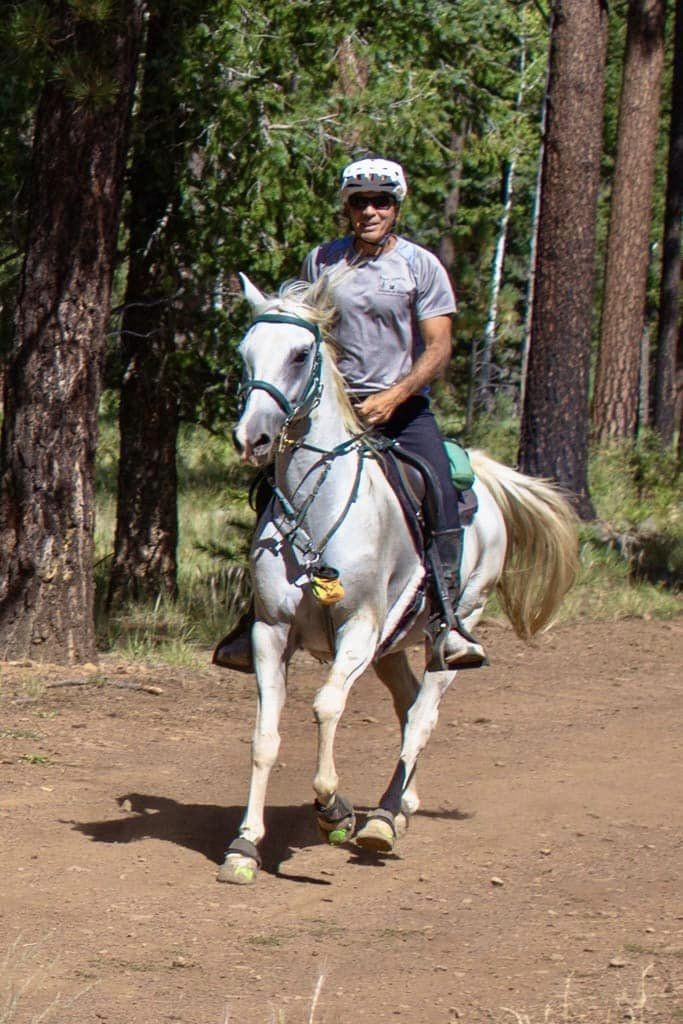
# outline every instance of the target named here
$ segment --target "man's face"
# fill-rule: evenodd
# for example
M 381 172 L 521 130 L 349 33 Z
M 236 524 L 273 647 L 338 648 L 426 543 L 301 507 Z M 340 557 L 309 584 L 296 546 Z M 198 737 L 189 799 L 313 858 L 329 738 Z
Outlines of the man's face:
M 393 197 L 386 193 L 359 193 L 351 196 L 347 201 L 346 208 L 350 218 L 353 232 L 358 239 L 371 245 L 377 245 L 392 231 L 397 219 L 397 207 Z

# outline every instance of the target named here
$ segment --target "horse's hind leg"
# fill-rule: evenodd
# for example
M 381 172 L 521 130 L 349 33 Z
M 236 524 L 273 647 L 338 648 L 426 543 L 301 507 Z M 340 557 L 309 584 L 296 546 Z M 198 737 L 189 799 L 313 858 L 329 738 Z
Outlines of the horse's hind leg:
M 258 705 L 252 744 L 252 770 L 247 808 L 237 837 L 231 843 L 218 873 L 218 880 L 238 884 L 252 884 L 256 879 L 261 862 L 257 847 L 265 832 L 264 821 L 264 810 L 267 784 L 271 770 L 277 758 L 280 744 L 279 721 L 286 694 L 286 652 L 287 634 L 282 628 L 272 627 L 257 621 L 252 638 L 254 648 L 258 693 Z
M 453 670 L 433 672 L 425 672 L 415 700 L 409 710 L 399 759 L 389 784 L 380 801 L 379 808 L 370 815 L 366 824 L 356 837 L 356 841 L 361 847 L 379 852 L 391 852 L 398 834 L 394 822 L 401 811 L 403 796 L 410 788 L 419 754 L 424 748 L 437 722 L 439 705 L 442 698 L 457 673 Z
M 375 665 L 375 670 L 379 678 L 387 687 L 392 695 L 394 707 L 401 727 L 401 735 L 403 739 L 409 710 L 415 701 L 419 688 L 419 682 L 412 671 L 405 651 L 386 654 Z M 419 806 L 419 799 L 415 779 L 415 772 L 401 795 L 401 808 L 394 822 L 397 834 L 401 834 L 407 827 L 409 816 L 415 813 Z

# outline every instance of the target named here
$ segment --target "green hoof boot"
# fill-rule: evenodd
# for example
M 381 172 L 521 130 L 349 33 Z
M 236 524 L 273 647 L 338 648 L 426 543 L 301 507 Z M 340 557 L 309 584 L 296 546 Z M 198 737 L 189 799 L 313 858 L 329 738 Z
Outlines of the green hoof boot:
M 325 806 L 316 800 L 314 805 L 318 824 L 321 835 L 324 841 L 331 845 L 338 846 L 349 840 L 354 835 L 356 820 L 353 806 L 349 800 L 337 794 L 330 806 Z
M 223 863 L 219 868 L 217 876 L 217 881 L 238 885 L 253 885 L 256 881 L 259 870 L 259 865 L 254 859 L 237 853 L 228 853 Z
M 318 822 L 321 838 L 330 845 L 337 846 L 341 845 L 351 839 L 355 831 L 355 815 L 351 815 L 341 821 L 333 823 L 327 822 L 319 818 Z
M 240 885 L 253 885 L 256 881 L 261 863 L 259 852 L 255 844 L 240 836 L 233 841 L 228 849 L 223 863 L 220 867 L 217 876 L 217 881 Z

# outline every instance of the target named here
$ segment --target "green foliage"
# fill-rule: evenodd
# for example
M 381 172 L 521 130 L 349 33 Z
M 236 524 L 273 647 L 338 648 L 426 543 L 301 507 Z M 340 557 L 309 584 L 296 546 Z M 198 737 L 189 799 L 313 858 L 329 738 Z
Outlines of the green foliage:
M 112 17 L 113 11 L 113 4 L 112 0 L 68 0 L 69 7 L 71 8 L 78 19 L 95 23 L 100 24 L 105 22 Z
M 594 452 L 590 462 L 590 489 L 601 518 L 607 520 L 615 529 L 623 531 L 640 525 L 646 520 L 652 520 L 660 529 L 683 532 L 683 484 L 680 465 L 673 451 L 663 451 L 655 433 L 644 433 L 636 443 L 613 443 Z
M 20 52 L 25 55 L 46 55 L 57 30 L 56 20 L 47 5 L 39 0 L 31 0 L 26 3 L 15 5 L 10 13 L 9 24 L 8 41 Z
M 53 69 L 53 78 L 61 83 L 66 93 L 78 106 L 93 109 L 106 109 L 114 103 L 118 92 L 118 83 L 101 66 L 98 61 L 79 55 L 69 55 L 55 62 Z
M 297 275 L 303 257 L 315 243 L 344 229 L 338 218 L 337 173 L 347 159 L 371 149 L 401 159 L 409 174 L 410 194 L 403 213 L 403 232 L 435 250 L 449 235 L 461 311 L 456 324 L 458 348 L 450 373 L 455 399 L 463 409 L 470 348 L 482 336 L 489 303 L 491 263 L 502 209 L 501 185 L 505 168 L 514 162 L 515 176 L 495 351 L 496 379 L 510 395 L 517 391 L 529 269 L 529 242 L 540 142 L 540 113 L 546 78 L 549 15 L 539 3 L 465 0 L 377 0 L 371 9 L 347 0 L 256 0 L 248 5 L 231 0 L 170 0 L 150 5 L 149 39 L 157 22 L 166 27 L 161 47 L 147 49 L 132 138 L 162 205 L 148 195 L 152 223 L 148 234 L 177 332 L 176 377 L 181 383 L 183 417 L 213 426 L 233 415 L 237 366 L 234 346 L 246 327 L 248 312 L 241 299 L 236 272 L 247 271 L 265 290 L 274 290 L 283 279 Z M 60 81 L 77 104 L 101 107 L 111 102 L 115 88 L 102 55 L 121 5 L 111 0 L 68 0 L 68 32 L 59 32 L 54 7 L 42 0 L 12 3 L 0 46 L 0 305 L 0 343 L 8 341 L 24 226 L 23 182 L 27 179 L 33 111 L 41 85 L 48 80 Z M 600 235 L 604 242 L 615 147 L 627 3 L 611 4 Z M 663 182 L 671 60 L 667 60 L 652 240 L 661 236 Z M 648 292 L 653 308 L 657 298 L 658 252 L 654 251 Z M 457 212 L 448 207 L 457 181 Z M 151 96 L 153 117 L 141 116 Z
M 283 279 L 297 275 L 303 258 L 314 244 L 341 231 L 337 186 L 339 170 L 352 156 L 372 149 L 399 158 L 405 165 L 412 185 L 404 213 L 404 231 L 435 248 L 444 232 L 444 207 L 458 158 L 453 141 L 453 125 L 465 125 L 466 141 L 461 171 L 463 197 L 456 233 L 458 257 L 455 269 L 467 313 L 458 328 L 464 342 L 482 327 L 486 307 L 488 270 L 500 200 L 501 167 L 513 154 L 520 167 L 520 193 L 528 207 L 534 184 L 538 113 L 545 75 L 546 27 L 534 5 L 480 4 L 464 0 L 455 5 L 434 0 L 406 5 L 381 0 L 369 11 L 348 2 L 257 2 L 247 6 L 224 0 L 202 6 L 175 0 L 164 7 L 165 33 L 159 48 L 148 53 L 141 111 L 150 97 L 155 118 L 139 120 L 133 144 L 166 197 L 149 235 L 164 262 L 178 326 L 178 376 L 183 386 L 183 415 L 210 425 L 233 410 L 231 397 L 238 373 L 233 344 L 246 328 L 248 313 L 240 295 L 236 271 L 246 271 L 264 290 L 274 290 Z M 510 285 L 502 299 L 506 332 L 517 333 L 525 285 Z M 520 217 L 520 251 L 527 247 L 528 217 Z M 516 264 L 523 279 L 526 269 L 521 257 Z M 520 72 L 521 48 L 528 56 Z

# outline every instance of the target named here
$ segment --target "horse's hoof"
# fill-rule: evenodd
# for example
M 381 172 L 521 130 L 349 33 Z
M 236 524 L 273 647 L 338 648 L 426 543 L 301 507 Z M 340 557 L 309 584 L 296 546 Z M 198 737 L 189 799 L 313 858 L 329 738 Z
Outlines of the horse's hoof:
M 333 824 L 318 818 L 319 831 L 324 841 L 333 846 L 339 846 L 351 839 L 354 833 L 356 822 L 355 815 L 352 814 L 346 818 Z
M 217 881 L 239 885 L 251 885 L 255 883 L 258 875 L 259 865 L 256 859 L 236 853 L 228 853 L 218 871 L 217 876 Z
M 320 833 L 325 842 L 337 846 L 342 844 L 352 837 L 355 830 L 356 820 L 353 806 L 348 799 L 337 794 L 330 806 L 326 807 L 316 800 L 314 804 Z
M 381 853 L 391 853 L 394 847 L 396 836 L 390 822 L 381 818 L 370 817 L 365 825 L 358 833 L 355 838 L 355 843 L 363 849 Z

